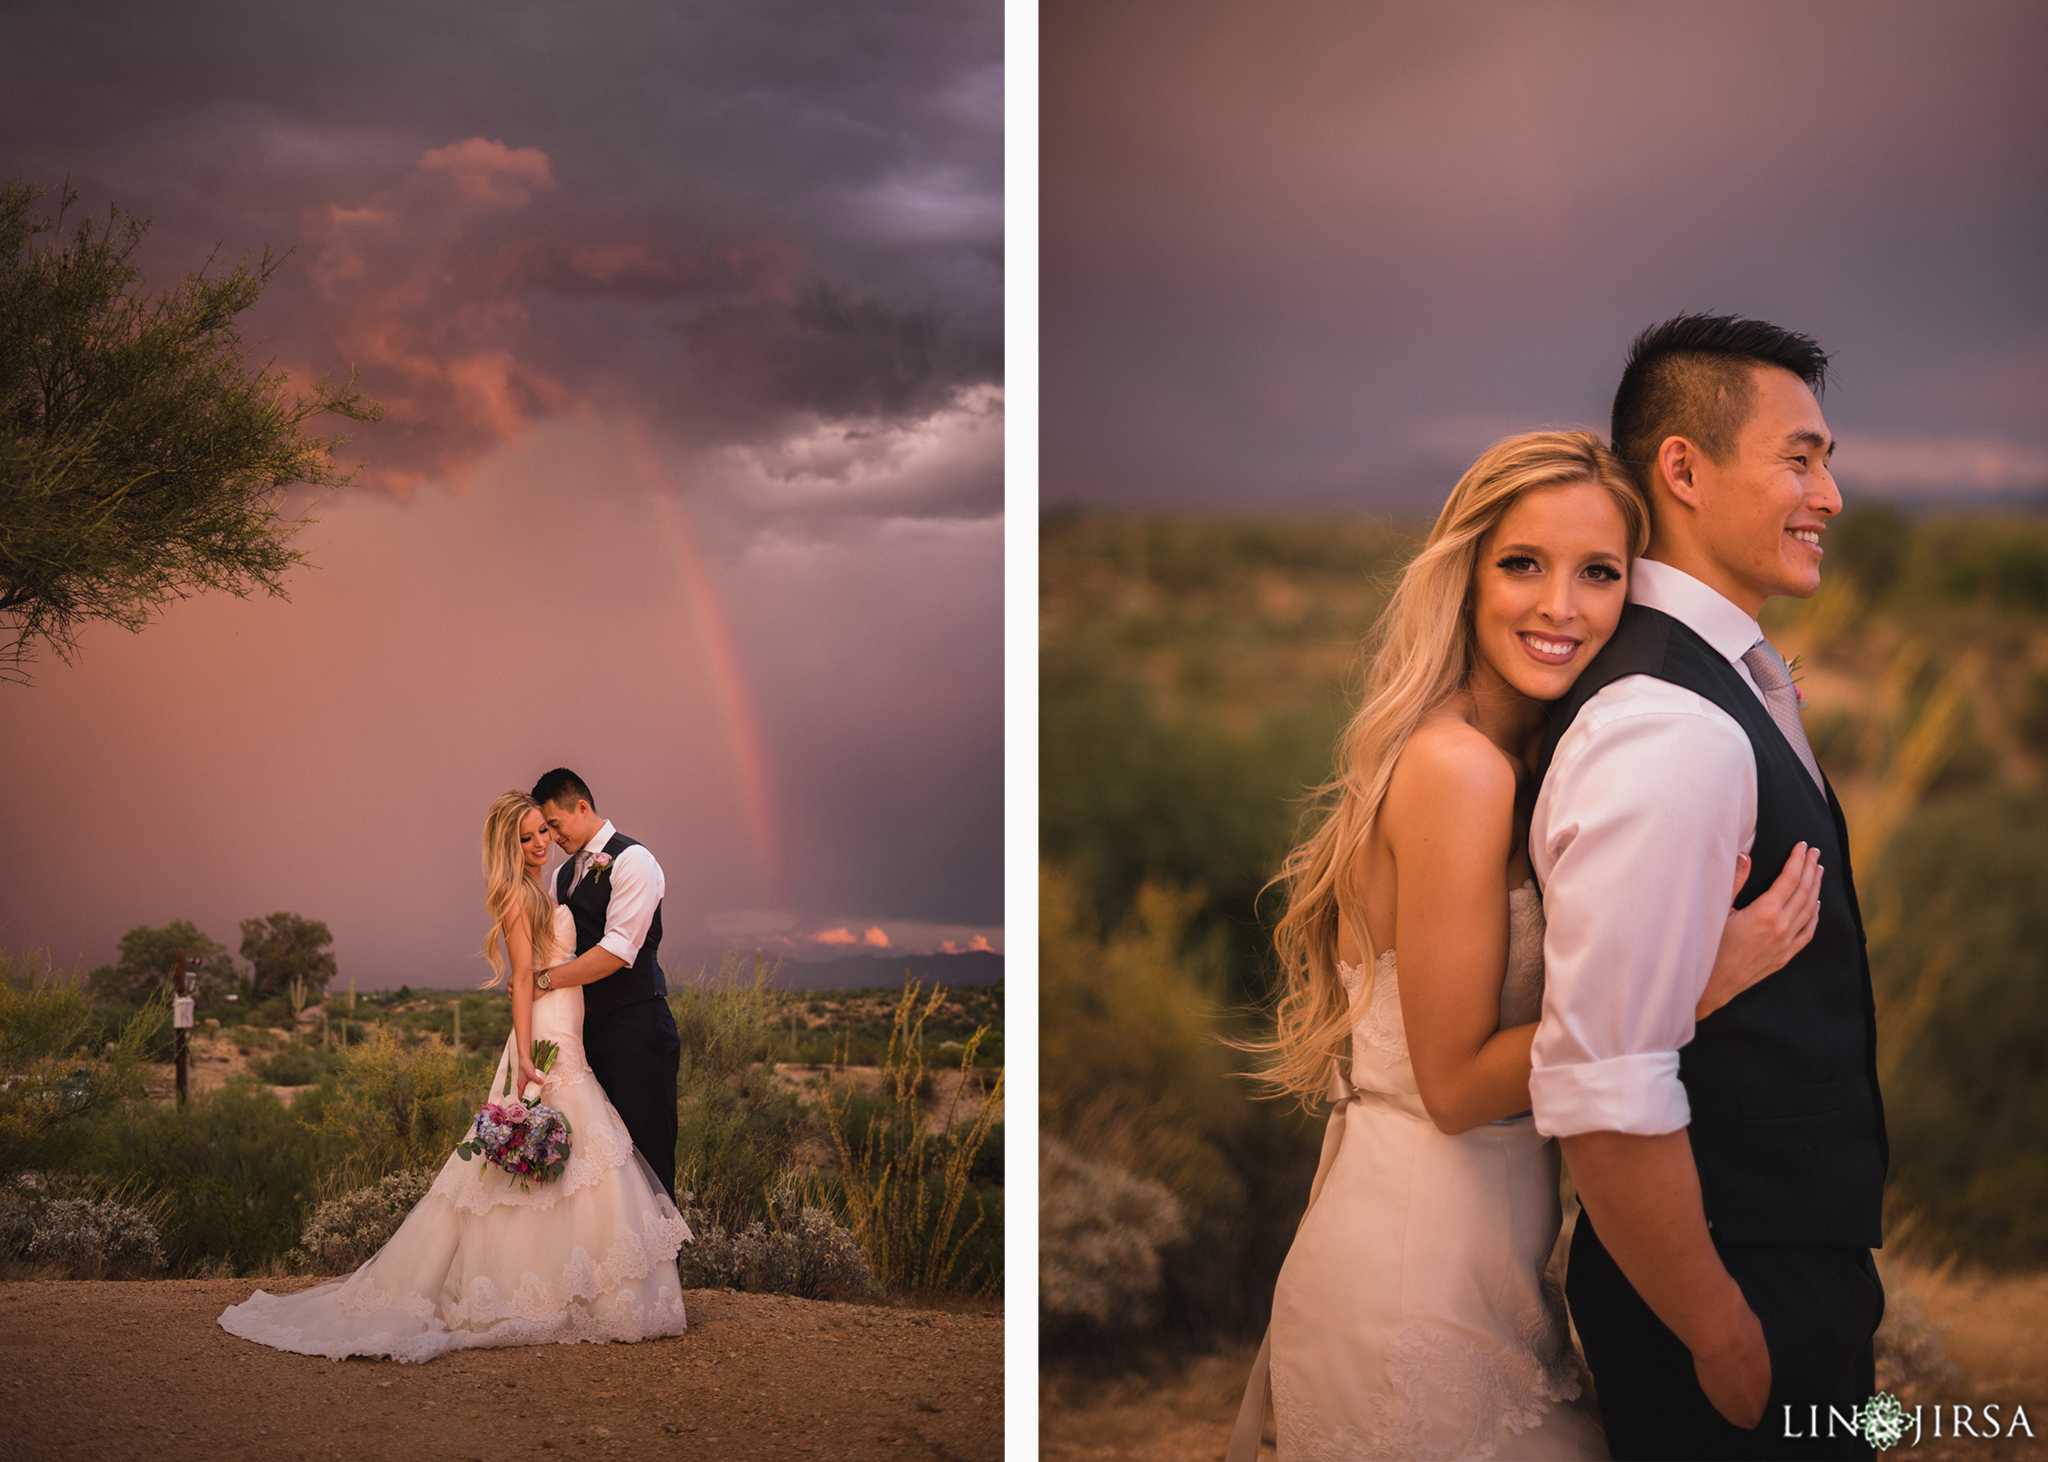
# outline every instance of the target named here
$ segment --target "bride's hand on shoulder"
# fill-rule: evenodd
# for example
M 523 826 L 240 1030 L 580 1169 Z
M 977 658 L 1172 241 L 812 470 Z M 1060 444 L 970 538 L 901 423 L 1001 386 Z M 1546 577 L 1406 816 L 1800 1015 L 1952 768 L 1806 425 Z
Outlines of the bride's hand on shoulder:
M 1818 850 L 1802 843 L 1794 847 L 1776 881 L 1745 908 L 1731 911 L 1722 934 L 1709 982 L 1696 1007 L 1696 1023 L 1786 964 L 1812 937 L 1817 927 L 1822 873 Z M 1731 901 L 1746 882 L 1751 862 L 1747 855 L 1739 855 Z

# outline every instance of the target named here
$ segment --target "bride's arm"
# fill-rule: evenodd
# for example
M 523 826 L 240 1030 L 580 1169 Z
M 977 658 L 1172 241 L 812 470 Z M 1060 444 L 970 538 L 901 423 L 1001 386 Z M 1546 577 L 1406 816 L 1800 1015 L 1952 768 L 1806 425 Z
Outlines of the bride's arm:
M 1507 958 L 1508 920 L 1507 866 L 1514 838 L 1515 768 L 1481 733 L 1460 722 L 1432 722 L 1419 729 L 1400 754 L 1379 819 L 1395 861 L 1398 986 L 1410 1057 L 1422 1102 L 1436 1126 L 1453 1134 L 1529 1109 L 1530 1049 L 1535 1023 L 1499 1029 L 1500 996 Z
M 532 1067 L 532 1009 L 534 994 L 533 944 L 524 922 L 515 916 L 506 919 L 502 931 L 511 969 L 508 983 L 512 1002 L 514 1030 L 514 1047 L 518 1060 L 518 1069 L 513 1074 L 514 1095 L 520 1095 L 528 1083 L 542 1080 L 541 1074 Z
M 1803 843 L 1796 845 L 1778 877 L 1766 891 L 1742 909 L 1732 911 L 1724 928 L 1707 986 L 1696 1006 L 1695 1022 L 1700 1022 L 1734 997 L 1781 968 L 1810 941 L 1817 927 L 1822 870 L 1817 849 Z M 1741 854 L 1735 877 L 1734 898 L 1746 883 L 1751 859 Z

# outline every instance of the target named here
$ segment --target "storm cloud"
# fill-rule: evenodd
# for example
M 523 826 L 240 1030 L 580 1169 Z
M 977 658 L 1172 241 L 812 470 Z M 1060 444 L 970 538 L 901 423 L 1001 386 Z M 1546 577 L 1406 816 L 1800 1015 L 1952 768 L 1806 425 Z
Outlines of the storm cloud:
M 168 10 L 140 5 L 15 7 L 0 104 L 8 173 L 52 187 L 67 176 L 88 208 L 110 201 L 154 219 L 148 258 L 167 274 L 220 248 L 230 260 L 267 245 L 299 250 L 247 323 L 252 344 L 304 377 L 353 368 L 388 417 L 356 433 L 366 484 L 404 493 L 428 483 L 467 484 L 491 450 L 523 442 L 538 420 L 629 414 L 690 454 L 840 429 L 858 439 L 958 417 L 966 431 L 1000 396 L 1001 11 L 993 4 L 509 7 L 360 7 L 310 23 L 311 11 L 214 3 Z M 995 509 L 985 471 L 880 510 L 984 514 Z

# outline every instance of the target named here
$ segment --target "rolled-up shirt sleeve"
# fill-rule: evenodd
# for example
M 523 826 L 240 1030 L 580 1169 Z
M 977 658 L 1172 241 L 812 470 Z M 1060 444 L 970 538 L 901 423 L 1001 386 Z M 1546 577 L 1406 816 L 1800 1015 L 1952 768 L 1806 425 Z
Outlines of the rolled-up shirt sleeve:
M 644 846 L 636 845 L 621 850 L 607 875 L 613 885 L 607 909 L 605 931 L 597 945 L 631 967 L 637 958 L 665 892 L 665 878 L 657 861 Z
M 1530 852 L 1545 899 L 1545 992 L 1542 1018 L 1532 1046 L 1531 1100 L 1537 1128 L 1552 1137 L 1604 1130 L 1656 1136 L 1688 1126 L 1690 1105 L 1678 1076 L 1679 1050 L 1693 1036 L 1695 1006 L 1708 980 L 1728 912 L 1737 856 L 1748 851 L 1755 831 L 1756 783 L 1753 754 L 1744 733 L 1727 714 L 1690 690 L 1646 677 L 1630 677 L 1605 687 L 1585 705 L 1559 745 L 1532 815 Z

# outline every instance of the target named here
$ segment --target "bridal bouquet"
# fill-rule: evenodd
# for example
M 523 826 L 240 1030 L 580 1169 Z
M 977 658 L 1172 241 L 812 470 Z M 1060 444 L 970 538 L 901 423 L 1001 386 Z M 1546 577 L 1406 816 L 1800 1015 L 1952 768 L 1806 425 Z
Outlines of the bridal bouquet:
M 466 1161 L 479 1155 L 518 1180 L 523 1191 L 530 1191 L 531 1182 L 545 1183 L 562 1175 L 570 1152 L 570 1124 L 560 1111 L 534 1101 L 541 1088 L 529 1081 L 518 1098 L 510 1092 L 517 1071 L 508 1073 L 506 1097 L 487 1102 L 474 1119 L 467 1138 L 454 1149 Z M 533 1043 L 533 1065 L 542 1072 L 552 1071 L 559 1053 L 557 1043 L 543 1040 Z
M 531 1182 L 545 1183 L 561 1176 L 570 1153 L 570 1126 L 563 1113 L 545 1105 L 528 1103 L 509 1097 L 488 1103 L 479 1111 L 465 1140 L 454 1151 L 466 1161 L 479 1155 L 519 1181 L 522 1191 L 530 1191 Z

